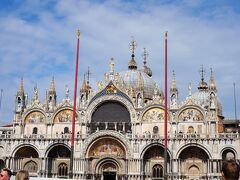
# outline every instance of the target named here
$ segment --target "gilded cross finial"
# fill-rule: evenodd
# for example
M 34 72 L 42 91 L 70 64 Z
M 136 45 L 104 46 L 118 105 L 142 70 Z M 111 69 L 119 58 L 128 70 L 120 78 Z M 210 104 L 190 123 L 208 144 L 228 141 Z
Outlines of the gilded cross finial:
M 132 52 L 133 55 L 137 46 L 137 44 L 135 40 L 134 41 L 134 36 L 132 36 L 132 40 L 129 45 L 129 47 Z
M 90 75 L 93 73 L 90 72 L 90 68 L 88 66 L 87 77 L 87 83 L 89 83 L 90 77 Z
M 202 82 L 204 79 L 205 70 L 204 69 L 202 64 L 201 67 L 200 71 L 201 77 Z
M 144 65 L 146 65 L 147 61 L 148 54 L 145 47 L 144 49 L 143 47 L 144 50 L 142 55 L 144 60 Z
M 81 37 L 80 36 L 80 30 L 78 28 L 77 33 L 77 38 Z

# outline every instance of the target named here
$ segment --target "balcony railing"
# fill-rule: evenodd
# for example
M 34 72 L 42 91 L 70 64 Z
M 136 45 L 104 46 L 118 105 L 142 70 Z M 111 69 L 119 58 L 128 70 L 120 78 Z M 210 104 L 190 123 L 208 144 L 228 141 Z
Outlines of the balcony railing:
M 206 134 L 190 133 L 176 133 L 174 134 L 169 134 L 168 137 L 170 139 L 218 139 L 224 140 L 225 139 L 238 139 L 240 138 L 240 134 L 238 133 L 221 133 L 213 135 Z M 66 133 L 64 134 L 0 134 L 0 140 L 3 139 L 60 139 L 69 140 L 73 137 L 71 133 Z M 127 138 L 130 139 L 164 139 L 164 135 L 161 135 L 147 132 L 140 134 L 133 134 L 130 132 L 121 133 Z M 82 134 L 76 133 L 75 135 L 75 139 L 83 139 L 87 138 L 90 134 Z

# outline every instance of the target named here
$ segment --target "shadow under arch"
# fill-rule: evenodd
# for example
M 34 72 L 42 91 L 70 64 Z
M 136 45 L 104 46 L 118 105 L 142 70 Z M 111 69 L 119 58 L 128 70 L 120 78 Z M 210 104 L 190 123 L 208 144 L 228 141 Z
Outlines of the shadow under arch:
M 220 152 L 220 157 L 222 160 L 231 159 L 237 159 L 235 158 L 239 156 L 238 155 L 237 151 L 233 148 L 235 147 L 231 147 L 228 146 L 224 147 L 223 147 Z
M 164 145 L 159 143 L 153 143 L 144 147 L 142 151 L 140 156 L 142 160 L 141 170 L 143 173 L 142 175 L 147 179 L 153 179 L 157 178 L 161 179 L 163 178 L 164 166 L 164 160 L 165 162 L 164 155 Z M 170 168 L 170 153 L 168 149 L 167 154 L 167 168 Z M 159 173 L 156 172 L 160 171 L 159 172 Z M 169 171 L 168 171 L 169 173 L 171 172 Z
M 14 148 L 14 151 L 13 151 L 11 156 L 14 157 L 19 157 L 23 156 L 24 157 L 28 157 L 39 158 L 40 153 L 38 149 L 38 148 L 31 144 L 22 144 Z
M 187 148 L 189 148 L 196 147 L 200 149 L 205 153 L 206 153 L 209 159 L 213 158 L 212 157 L 211 154 L 207 149 L 205 146 L 199 144 L 192 143 L 188 144 L 186 146 L 186 144 L 181 147 L 176 154 L 174 158 L 177 159 L 179 159 L 179 157 L 182 152 L 183 151 Z
M 164 145 L 160 143 L 152 143 L 150 144 L 149 144 L 144 147 L 143 148 L 141 152 L 140 157 L 142 160 L 144 158 L 144 154 L 145 154 L 147 150 L 150 150 L 148 149 L 154 146 L 159 146 L 164 152 Z M 172 157 L 171 152 L 170 153 L 169 149 L 167 149 L 168 159 L 171 157 Z
M 45 157 L 46 161 L 45 168 L 47 171 L 47 177 L 52 178 L 54 175 L 54 177 L 63 178 L 68 178 L 68 172 L 70 164 L 71 151 L 69 146 L 63 143 L 54 143 L 56 144 L 51 144 L 48 148 L 45 153 Z M 60 165 L 63 164 L 64 164 L 64 168 Z

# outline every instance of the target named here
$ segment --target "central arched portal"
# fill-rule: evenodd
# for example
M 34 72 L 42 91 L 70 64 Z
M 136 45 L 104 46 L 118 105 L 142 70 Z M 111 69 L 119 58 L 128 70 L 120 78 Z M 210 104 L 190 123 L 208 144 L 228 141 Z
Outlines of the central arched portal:
M 126 151 L 125 146 L 122 142 L 117 139 L 113 137 L 106 136 L 104 137 L 99 138 L 92 143 L 89 148 L 87 154 L 88 159 L 92 168 L 90 171 L 96 179 L 103 180 L 115 180 L 124 178 L 126 175 L 125 166 L 126 168 Z
M 100 169 L 102 177 L 101 179 L 106 180 L 116 180 L 119 170 L 119 169 L 118 165 L 114 162 L 110 160 L 106 160 L 103 164 L 102 162 L 102 166 L 100 166 Z

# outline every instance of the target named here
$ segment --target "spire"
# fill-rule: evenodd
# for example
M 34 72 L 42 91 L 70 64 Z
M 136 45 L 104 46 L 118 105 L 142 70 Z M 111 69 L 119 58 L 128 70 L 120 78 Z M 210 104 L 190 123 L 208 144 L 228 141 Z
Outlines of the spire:
M 87 91 L 87 84 L 85 78 L 85 73 L 84 75 L 84 79 L 83 79 L 81 88 L 81 92 L 83 92 Z
M 143 55 L 142 53 L 143 59 L 144 60 L 143 63 L 144 63 L 143 70 L 147 75 L 151 77 L 152 75 L 152 71 L 151 70 L 147 65 L 147 58 L 148 54 L 146 50 L 146 48 L 144 48 Z
M 24 88 L 23 83 L 23 79 L 22 77 L 19 85 L 18 92 L 17 91 L 18 96 L 24 95 Z
M 210 78 L 209 87 L 210 90 L 215 91 L 217 90 L 216 87 L 215 81 L 212 68 L 209 70 L 211 70 L 211 74 Z
M 46 89 L 45 99 L 45 103 L 47 110 L 48 108 L 48 91 Z
M 54 77 L 52 77 L 52 80 L 50 86 L 50 90 L 48 91 L 52 92 L 55 92 L 55 84 Z
M 90 68 L 88 66 L 87 77 L 87 82 L 88 86 L 90 82 L 90 74 L 91 76 Z
M 201 80 L 198 87 L 199 90 L 204 90 L 208 89 L 208 85 L 207 84 L 204 80 L 204 77 L 205 71 L 202 64 L 200 71 L 201 76 Z
M 132 53 L 132 56 L 130 57 L 132 57 L 128 65 L 128 69 L 137 69 L 137 64 L 134 58 L 135 56 L 135 50 L 137 46 L 136 40 L 135 42 L 133 35 L 132 37 L 132 40 L 129 45 L 129 47 Z
M 171 93 L 176 92 L 178 92 L 176 80 L 175 72 L 173 70 L 172 78 L 172 82 L 170 90 Z

